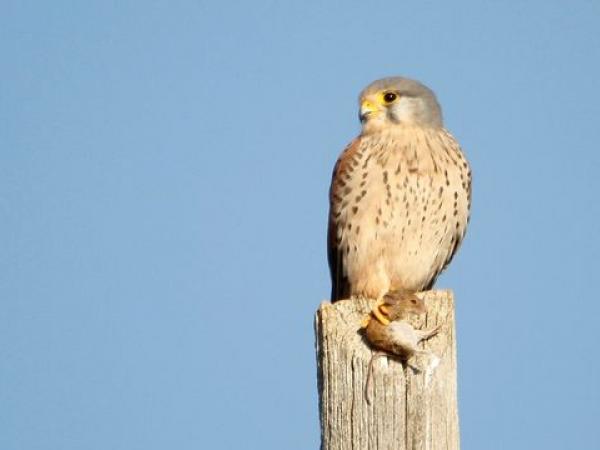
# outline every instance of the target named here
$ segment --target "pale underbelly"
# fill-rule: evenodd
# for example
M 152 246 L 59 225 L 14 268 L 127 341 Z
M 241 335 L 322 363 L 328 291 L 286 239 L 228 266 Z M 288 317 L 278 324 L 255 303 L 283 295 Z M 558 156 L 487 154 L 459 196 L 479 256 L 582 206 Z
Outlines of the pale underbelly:
M 347 240 L 347 246 L 352 249 L 347 256 L 348 279 L 354 295 L 366 295 L 379 297 L 389 291 L 399 289 L 417 291 L 426 287 L 443 266 L 450 250 L 454 232 L 442 224 L 439 226 L 405 231 L 376 233 L 371 239 L 354 239 L 350 236 Z M 378 291 L 376 296 L 373 291 Z
M 370 189 L 354 214 L 347 215 L 341 238 L 345 261 L 344 265 L 352 294 L 377 298 L 392 290 L 399 289 L 417 291 L 427 287 L 442 269 L 454 248 L 456 240 L 463 234 L 468 213 L 466 193 L 444 186 L 440 189 L 440 181 L 426 176 L 419 179 L 415 176 L 408 179 L 407 188 L 392 189 L 390 198 L 377 186 Z

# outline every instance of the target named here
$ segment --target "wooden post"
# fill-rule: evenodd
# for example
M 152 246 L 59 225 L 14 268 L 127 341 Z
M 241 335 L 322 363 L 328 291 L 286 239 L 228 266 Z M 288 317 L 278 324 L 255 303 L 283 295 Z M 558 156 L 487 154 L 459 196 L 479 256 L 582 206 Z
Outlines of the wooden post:
M 372 392 L 370 405 L 365 395 L 368 367 L 373 351 L 364 340 L 360 328 L 361 321 L 375 302 L 363 299 L 344 300 L 335 303 L 323 302 L 316 314 L 315 321 L 322 450 L 459 450 L 459 444 L 456 372 L 456 351 L 453 294 L 449 291 L 428 291 L 421 295 L 427 306 L 427 314 L 412 321 L 416 328 L 429 329 L 441 323 L 440 333 L 419 345 L 441 358 L 435 368 L 435 360 L 421 355 L 409 362 L 422 370 L 416 370 L 390 357 L 376 358 L 373 367 Z

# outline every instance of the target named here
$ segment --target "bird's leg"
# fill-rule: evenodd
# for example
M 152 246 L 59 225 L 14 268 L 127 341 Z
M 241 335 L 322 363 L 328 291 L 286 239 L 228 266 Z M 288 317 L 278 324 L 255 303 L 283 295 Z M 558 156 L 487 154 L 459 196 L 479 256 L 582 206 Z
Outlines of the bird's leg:
M 371 311 L 368 315 L 364 317 L 361 323 L 361 328 L 366 329 L 373 317 L 377 320 L 383 325 L 386 326 L 391 323 L 390 318 L 386 317 L 389 313 L 389 311 L 385 305 L 385 301 L 382 299 L 378 299 L 375 305 L 371 310 Z
M 404 290 L 394 290 L 388 292 L 377 300 L 375 307 L 371 311 L 373 317 L 374 317 L 384 326 L 390 325 L 391 321 L 399 319 L 412 312 L 420 314 L 426 312 L 423 301 L 412 292 Z
M 389 325 L 391 322 L 387 316 L 389 312 L 387 308 L 383 299 L 378 299 L 375 306 L 371 311 L 373 315 L 378 321 L 384 325 Z
M 370 313 L 364 317 L 361 322 L 361 329 L 363 329 L 367 328 L 371 320 L 371 315 Z

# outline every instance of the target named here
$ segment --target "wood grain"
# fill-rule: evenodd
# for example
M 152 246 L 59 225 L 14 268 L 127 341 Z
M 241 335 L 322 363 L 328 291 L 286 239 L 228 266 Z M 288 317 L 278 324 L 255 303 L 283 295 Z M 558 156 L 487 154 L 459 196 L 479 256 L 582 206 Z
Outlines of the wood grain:
M 335 303 L 323 302 L 316 314 L 315 323 L 322 450 L 370 449 L 385 450 L 459 450 L 459 435 L 457 401 L 455 324 L 453 294 L 449 291 L 429 291 L 420 295 L 426 303 L 428 313 L 411 321 L 417 329 L 430 329 L 441 323 L 441 333 L 420 344 L 440 358 L 439 364 L 433 369 L 433 359 L 426 356 L 418 356 L 405 365 L 391 357 L 381 357 L 374 360 L 371 401 L 367 402 L 365 391 L 369 364 L 373 351 L 364 340 L 360 328 L 361 321 L 375 302 L 364 299 L 343 300 Z

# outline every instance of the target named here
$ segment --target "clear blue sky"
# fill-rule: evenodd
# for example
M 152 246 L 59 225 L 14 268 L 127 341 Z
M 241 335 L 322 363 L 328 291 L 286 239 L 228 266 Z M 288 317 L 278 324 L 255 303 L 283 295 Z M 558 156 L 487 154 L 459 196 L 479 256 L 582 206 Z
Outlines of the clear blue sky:
M 316 307 L 330 293 L 325 246 L 328 183 L 335 158 L 358 130 L 356 97 L 364 85 L 381 76 L 404 75 L 422 80 L 437 92 L 445 112 L 446 124 L 462 144 L 474 168 L 474 199 L 471 225 L 461 252 L 437 286 L 455 289 L 457 300 L 460 417 L 463 449 L 600 449 L 599 335 L 600 302 L 597 284 L 600 253 L 600 3 L 591 1 L 458 2 L 284 2 L 125 1 L 57 2 L 0 1 L 0 441 L 1 450 L 210 449 L 317 449 L 319 439 L 312 319 Z

